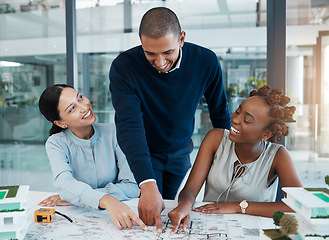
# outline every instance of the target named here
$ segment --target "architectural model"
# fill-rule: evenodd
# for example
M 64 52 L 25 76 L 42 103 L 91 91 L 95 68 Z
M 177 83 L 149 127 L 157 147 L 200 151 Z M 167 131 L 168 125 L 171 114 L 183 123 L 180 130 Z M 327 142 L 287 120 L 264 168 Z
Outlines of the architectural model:
M 21 186 L 0 186 L 0 239 L 23 239 L 29 225 L 27 220 L 28 198 L 29 186 L 25 185 Z
M 315 189 L 293 188 L 282 188 L 287 194 L 287 198 L 282 200 L 296 212 L 296 216 L 299 225 L 297 239 L 311 240 L 315 240 L 328 239 L 329 237 L 329 190 L 325 188 L 323 189 Z

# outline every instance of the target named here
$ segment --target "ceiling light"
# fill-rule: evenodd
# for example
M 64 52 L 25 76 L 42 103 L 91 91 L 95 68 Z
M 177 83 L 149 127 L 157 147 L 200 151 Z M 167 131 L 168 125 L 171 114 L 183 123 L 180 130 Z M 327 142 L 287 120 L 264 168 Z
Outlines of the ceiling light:
M 21 66 L 21 64 L 16 62 L 2 61 L 0 61 L 0 67 L 14 67 Z

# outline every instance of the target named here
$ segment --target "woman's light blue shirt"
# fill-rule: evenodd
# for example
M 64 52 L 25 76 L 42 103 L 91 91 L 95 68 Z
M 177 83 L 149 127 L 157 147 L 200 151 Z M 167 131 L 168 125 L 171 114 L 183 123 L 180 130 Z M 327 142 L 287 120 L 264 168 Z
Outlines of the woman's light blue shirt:
M 117 142 L 115 128 L 115 124 L 93 124 L 94 134 L 89 140 L 78 138 L 68 129 L 62 131 L 49 137 L 46 143 L 46 149 L 48 157 L 50 161 L 54 179 L 54 184 L 59 190 L 60 197 L 64 200 L 68 201 L 75 205 L 83 207 L 88 207 L 98 209 L 100 199 L 106 194 L 108 194 L 116 198 L 120 201 L 138 197 L 140 192 L 126 159 Z

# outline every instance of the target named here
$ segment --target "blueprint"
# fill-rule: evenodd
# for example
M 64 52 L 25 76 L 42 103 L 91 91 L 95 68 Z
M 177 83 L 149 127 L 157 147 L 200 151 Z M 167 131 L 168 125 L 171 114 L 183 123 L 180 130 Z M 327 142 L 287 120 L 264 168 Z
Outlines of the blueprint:
M 68 239 L 75 240 L 91 240 L 113 239 L 117 240 L 124 239 L 133 240 L 137 239 L 144 240 L 167 240 L 165 239 L 198 240 L 206 239 L 215 240 L 255 240 L 260 239 L 260 225 L 258 217 L 241 214 L 230 214 L 226 215 L 206 214 L 192 212 L 191 216 L 191 220 L 185 232 L 180 231 L 171 237 L 170 232 L 172 228 L 172 224 L 167 216 L 172 207 L 168 207 L 163 211 L 161 216 L 163 224 L 163 232 L 157 235 L 155 226 L 149 226 L 147 231 L 143 231 L 139 226 L 135 226 L 131 229 L 118 230 L 112 222 L 107 212 L 71 206 L 64 207 L 56 207 L 56 210 L 70 217 L 74 221 L 71 223 L 66 219 L 59 215 L 55 215 L 54 219 L 52 223 L 35 223 L 31 215 L 31 223 L 24 240 Z M 137 213 L 137 205 L 135 206 L 129 206 Z

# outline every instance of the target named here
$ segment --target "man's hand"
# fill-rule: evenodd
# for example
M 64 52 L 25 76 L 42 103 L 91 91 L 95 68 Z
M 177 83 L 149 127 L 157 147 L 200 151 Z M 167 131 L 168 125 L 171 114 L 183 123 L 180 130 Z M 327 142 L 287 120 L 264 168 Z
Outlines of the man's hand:
M 138 208 L 139 216 L 144 223 L 149 226 L 153 225 L 155 221 L 157 233 L 161 233 L 162 231 L 162 226 L 161 213 L 165 206 L 164 207 L 164 202 L 155 182 L 147 182 L 145 183 L 144 183 L 140 186 L 141 190 L 141 194 L 139 200 Z

